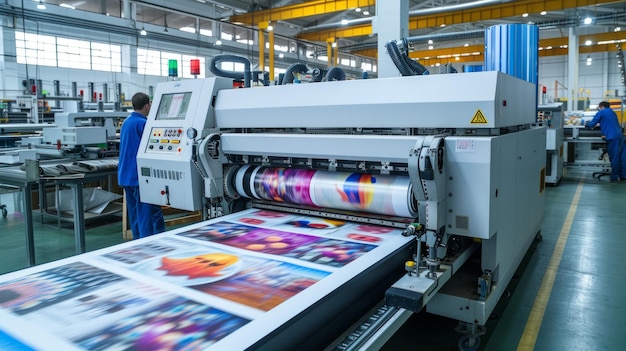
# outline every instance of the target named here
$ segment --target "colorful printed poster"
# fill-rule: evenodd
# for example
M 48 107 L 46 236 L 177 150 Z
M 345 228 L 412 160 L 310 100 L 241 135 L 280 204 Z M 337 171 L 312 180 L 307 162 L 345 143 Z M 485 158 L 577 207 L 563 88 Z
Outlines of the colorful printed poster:
M 138 245 L 125 248 L 107 253 L 101 256 L 109 259 L 123 263 L 129 264 L 133 264 L 155 257 L 159 257 L 165 254 L 170 253 L 181 248 L 182 247 L 193 248 L 194 244 L 184 241 L 166 237 L 156 241 L 147 242 L 142 245 Z
M 290 257 L 314 263 L 336 267 L 342 267 L 355 260 L 376 247 L 373 245 L 344 241 L 331 239 L 324 239 L 317 242 L 301 246 L 284 255 Z
M 179 233 L 180 236 L 210 241 L 255 252 L 260 252 L 268 254 L 281 255 L 302 260 L 334 267 L 341 267 L 355 260 L 359 257 L 375 248 L 373 244 L 359 243 L 331 239 L 310 235 L 241 225 L 236 223 L 224 222 L 220 222 L 187 232 Z M 308 255 L 300 253 L 307 248 L 312 248 L 316 254 Z M 318 258 L 318 254 L 326 256 Z
M 245 255 L 237 254 L 233 252 L 208 247 L 198 251 L 181 251 L 151 259 L 130 268 L 135 271 L 151 277 L 181 286 L 186 286 L 216 296 L 246 305 L 250 307 L 266 311 L 276 306 L 330 274 L 329 272 L 303 267 L 294 264 Z
M 249 320 L 233 315 L 212 307 L 200 304 L 181 297 L 177 297 L 142 312 L 122 319 L 115 323 L 83 337 L 73 340 L 81 347 L 91 350 L 203 350 L 248 323 Z
M 9 310 L 18 315 L 24 315 L 38 310 L 47 306 L 67 300 L 86 291 L 96 289 L 126 279 L 118 275 L 80 262 L 75 262 L 66 265 L 53 268 L 0 284 L 0 307 Z

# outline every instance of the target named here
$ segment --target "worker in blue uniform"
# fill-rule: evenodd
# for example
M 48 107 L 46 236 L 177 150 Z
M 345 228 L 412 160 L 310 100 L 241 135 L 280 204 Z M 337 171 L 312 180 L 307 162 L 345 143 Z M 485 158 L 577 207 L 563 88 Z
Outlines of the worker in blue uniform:
M 599 122 L 601 131 L 602 137 L 606 142 L 607 147 L 607 151 L 611 165 L 611 173 L 610 177 L 611 181 L 626 180 L 626 152 L 623 152 L 624 144 L 624 140 L 622 128 L 619 123 L 618 117 L 610 107 L 610 103 L 603 101 L 598 104 L 598 111 L 592 120 L 584 124 L 586 128 L 594 128 Z
M 141 139 L 150 109 L 151 105 L 150 97 L 144 93 L 136 93 L 132 98 L 132 105 L 134 110 L 125 120 L 122 125 L 120 133 L 120 153 L 118 171 L 118 183 L 125 189 L 126 204 L 131 231 L 134 239 L 142 238 L 165 231 L 165 225 L 162 211 L 160 206 L 144 203 L 140 199 L 137 164 L 137 156 Z

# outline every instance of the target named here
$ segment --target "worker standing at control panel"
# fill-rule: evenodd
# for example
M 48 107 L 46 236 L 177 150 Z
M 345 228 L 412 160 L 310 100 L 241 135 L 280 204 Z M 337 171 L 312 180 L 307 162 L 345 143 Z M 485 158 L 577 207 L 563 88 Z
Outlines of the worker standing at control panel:
M 586 128 L 594 128 L 599 122 L 603 140 L 607 143 L 607 151 L 611 165 L 611 170 L 610 181 L 615 182 L 621 180 L 626 180 L 626 152 L 623 152 L 624 142 L 623 132 L 616 114 L 610 107 L 609 102 L 603 101 L 598 104 L 598 111 L 592 120 L 584 124 Z
M 146 94 L 141 92 L 135 94 L 132 98 L 133 111 L 125 120 L 122 125 L 120 133 L 120 153 L 118 171 L 118 183 L 125 189 L 126 204 L 130 226 L 132 231 L 133 239 L 138 239 L 165 231 L 165 225 L 162 211 L 160 206 L 141 202 L 138 179 L 137 160 L 137 156 L 140 143 L 151 105 L 150 97 Z

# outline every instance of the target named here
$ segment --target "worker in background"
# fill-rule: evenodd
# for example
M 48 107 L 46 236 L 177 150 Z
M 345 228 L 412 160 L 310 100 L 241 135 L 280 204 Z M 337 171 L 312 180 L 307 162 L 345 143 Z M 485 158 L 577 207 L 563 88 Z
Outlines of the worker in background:
M 618 120 L 618 118 L 614 111 L 610 108 L 610 103 L 603 101 L 598 104 L 598 111 L 591 121 L 585 123 L 585 127 L 590 129 L 595 127 L 599 122 L 601 131 L 602 137 L 606 142 L 607 146 L 607 151 L 611 165 L 611 171 L 610 180 L 613 182 L 620 180 L 626 180 L 626 152 L 623 152 L 624 144 L 623 132 Z
M 125 189 L 126 204 L 131 231 L 134 239 L 142 238 L 165 231 L 165 225 L 162 211 L 160 206 L 150 204 L 141 202 L 140 198 L 137 165 L 137 156 L 141 139 L 151 105 L 150 97 L 144 93 L 136 93 L 132 98 L 132 105 L 134 110 L 125 120 L 122 125 L 120 133 L 120 152 L 118 172 L 118 183 Z

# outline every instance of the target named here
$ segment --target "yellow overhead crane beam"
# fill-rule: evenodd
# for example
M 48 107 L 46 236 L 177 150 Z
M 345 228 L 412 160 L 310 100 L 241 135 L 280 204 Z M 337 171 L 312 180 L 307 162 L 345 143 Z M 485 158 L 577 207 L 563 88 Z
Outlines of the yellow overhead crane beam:
M 261 22 L 285 20 L 300 18 L 331 13 L 353 9 L 359 7 L 367 7 L 375 5 L 375 0 L 314 0 L 296 4 L 290 5 L 238 15 L 235 15 L 230 18 L 231 23 L 254 25 Z
M 615 0 L 523 0 L 519 1 L 504 2 L 500 4 L 430 15 L 422 15 L 414 16 L 409 19 L 409 30 L 446 26 L 456 24 L 493 20 L 508 17 L 520 16 L 524 13 L 538 13 L 542 11 L 556 11 L 566 9 L 581 7 L 588 7 L 596 5 L 619 2 Z M 357 25 L 300 34 L 298 38 L 311 41 L 325 41 L 327 37 L 344 38 L 360 35 L 367 35 L 372 34 L 371 24 Z
M 439 63 L 440 64 L 470 62 L 484 62 L 484 45 L 473 45 L 475 46 L 446 48 L 430 50 L 416 51 L 409 53 L 409 57 L 417 59 L 422 64 L 426 66 Z M 611 32 L 579 36 L 579 54 L 585 54 L 599 52 L 610 52 L 618 50 L 615 44 L 619 42 L 623 45 L 626 45 L 626 32 Z M 539 52 L 539 57 L 567 55 L 568 38 L 552 38 L 540 40 L 539 47 L 542 48 Z M 593 45 L 584 45 L 587 40 L 591 40 Z

